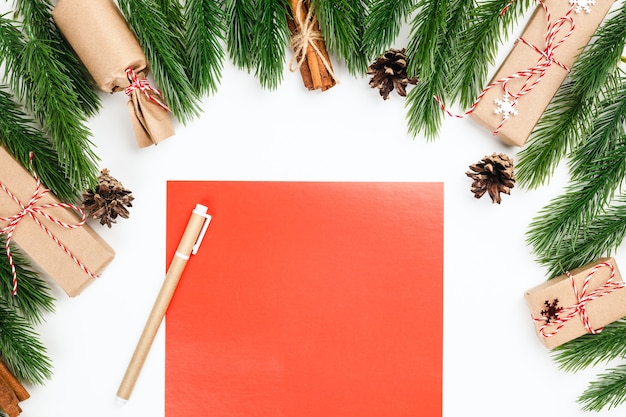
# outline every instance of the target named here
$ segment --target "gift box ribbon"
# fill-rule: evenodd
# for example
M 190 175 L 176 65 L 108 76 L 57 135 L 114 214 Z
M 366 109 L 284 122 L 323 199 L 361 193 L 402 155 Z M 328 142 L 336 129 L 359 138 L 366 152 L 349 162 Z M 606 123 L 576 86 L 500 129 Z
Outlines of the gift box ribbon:
M 625 287 L 624 282 L 614 282 L 615 268 L 613 264 L 608 262 L 603 262 L 593 267 L 583 282 L 582 288 L 580 293 L 572 276 L 568 271 L 566 274 L 571 284 L 577 302 L 570 306 L 559 309 L 555 317 L 550 318 L 544 317 L 533 317 L 533 321 L 545 323 L 539 328 L 539 333 L 544 337 L 550 337 L 555 335 L 574 317 L 579 316 L 586 330 L 592 334 L 596 334 L 602 331 L 602 328 L 595 329 L 591 326 L 586 307 L 588 303 L 614 292 Z M 598 270 L 605 267 L 610 268 L 611 272 L 609 277 L 605 283 L 592 291 L 589 291 L 589 282 Z M 548 330 L 553 327 L 555 328 L 549 332 Z
M 130 84 L 129 86 L 125 88 L 125 94 L 130 97 L 132 95 L 133 91 L 137 90 L 144 94 L 148 99 L 162 108 L 166 111 L 170 111 L 169 107 L 162 101 L 158 97 L 162 95 L 161 91 L 151 86 L 148 80 L 144 79 L 139 79 L 135 71 L 131 68 L 127 68 L 125 71 L 127 77 Z
M 31 152 L 30 157 L 31 170 L 36 181 L 36 185 L 35 190 L 27 204 L 23 204 L 8 188 L 5 184 L 0 181 L 0 188 L 20 207 L 20 211 L 12 216 L 4 217 L 0 217 L 0 223 L 9 223 L 0 230 L 0 235 L 6 235 L 5 247 L 13 279 L 12 295 L 17 295 L 17 273 L 10 247 L 11 242 L 14 231 L 22 220 L 26 218 L 31 218 L 90 278 L 97 278 L 100 276 L 94 274 L 60 241 L 38 217 L 38 215 L 57 225 L 69 229 L 75 229 L 80 227 L 86 222 L 86 217 L 82 209 L 72 204 L 57 202 L 59 203 L 36 204 L 51 190 L 42 187 L 39 177 L 32 168 L 33 155 Z M 47 213 L 46 211 L 52 208 L 62 208 L 74 210 L 80 215 L 81 219 L 78 223 L 66 223 Z
M 502 121 L 492 133 L 497 134 L 511 115 L 517 115 L 516 107 L 519 98 L 531 92 L 542 80 L 549 69 L 555 64 L 570 73 L 570 68 L 555 58 L 555 51 L 574 33 L 575 22 L 571 15 L 575 8 L 573 4 L 565 15 L 553 22 L 551 14 L 544 1 L 538 0 L 544 10 L 547 20 L 547 25 L 545 38 L 545 45 L 541 48 L 521 37 L 517 40 L 531 48 L 541 55 L 537 63 L 533 66 L 492 82 L 480 93 L 470 109 L 460 115 L 452 113 L 438 96 L 433 96 L 443 111 L 451 117 L 462 118 L 472 113 L 485 95 L 491 88 L 501 85 L 504 93 L 503 100 L 496 100 L 497 107 L 494 113 L 503 115 Z M 512 93 L 508 87 L 508 83 L 519 78 L 527 78 L 517 93 Z M 566 24 L 569 24 L 569 30 L 561 39 L 557 38 Z M 513 0 L 502 10 L 501 15 L 505 13 L 515 0 Z

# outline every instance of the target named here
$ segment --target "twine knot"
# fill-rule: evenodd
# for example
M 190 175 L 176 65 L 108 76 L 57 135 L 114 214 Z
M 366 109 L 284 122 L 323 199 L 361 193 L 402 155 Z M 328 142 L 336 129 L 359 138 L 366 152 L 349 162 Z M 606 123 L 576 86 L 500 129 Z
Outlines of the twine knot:
M 549 323 L 546 317 L 532 318 L 536 322 L 543 322 L 538 332 L 544 337 L 551 337 L 557 334 L 565 325 L 569 321 L 575 317 L 578 316 L 588 333 L 597 334 L 601 332 L 602 328 L 594 329 L 591 325 L 587 312 L 587 304 L 593 301 L 625 287 L 624 282 L 614 282 L 615 272 L 615 268 L 613 264 L 609 262 L 602 262 L 595 266 L 584 279 L 580 293 L 575 283 L 573 276 L 567 271 L 566 274 L 570 281 L 576 299 L 576 303 L 570 306 L 560 309 L 557 318 L 551 318 Z M 611 271 L 609 277 L 605 283 L 591 292 L 588 288 L 591 279 L 598 270 L 607 266 Z M 554 330 L 547 331 L 554 326 Z
M 148 80 L 144 79 L 139 79 L 137 75 L 133 69 L 129 67 L 125 71 L 127 78 L 129 82 L 129 86 L 125 88 L 125 94 L 130 97 L 135 90 L 139 90 L 143 94 L 151 101 L 166 111 L 170 111 L 170 109 L 164 102 L 160 97 L 162 96 L 161 91 L 151 86 Z
M 0 229 L 0 235 L 6 235 L 5 247 L 13 279 L 12 295 L 17 295 L 17 273 L 10 246 L 13 234 L 19 223 L 27 217 L 32 219 L 36 224 L 40 226 L 45 233 L 91 278 L 99 278 L 94 274 L 78 259 L 65 246 L 48 228 L 39 218 L 38 216 L 42 217 L 55 224 L 68 229 L 75 229 L 80 227 L 86 222 L 86 216 L 80 207 L 71 204 L 63 203 L 59 203 L 37 204 L 40 200 L 51 191 L 41 186 L 40 178 L 32 168 L 33 155 L 31 152 L 29 160 L 31 170 L 36 181 L 35 189 L 29 201 L 24 205 L 14 193 L 13 194 L 4 183 L 0 182 L 0 188 L 18 205 L 20 209 L 16 214 L 6 217 L 0 217 L 0 223 L 6 223 L 8 224 Z M 81 217 L 80 221 L 76 223 L 66 223 L 47 213 L 46 211 L 52 208 L 64 208 L 76 211 Z

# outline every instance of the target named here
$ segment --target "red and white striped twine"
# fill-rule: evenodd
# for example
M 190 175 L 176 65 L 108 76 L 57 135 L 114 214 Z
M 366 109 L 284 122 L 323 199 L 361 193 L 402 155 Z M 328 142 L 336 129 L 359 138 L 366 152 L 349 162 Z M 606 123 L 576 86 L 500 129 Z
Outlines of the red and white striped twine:
M 456 114 L 447 109 L 444 103 L 438 96 L 433 96 L 441 108 L 449 117 L 462 118 L 472 113 L 488 91 L 494 87 L 501 85 L 506 98 L 511 98 L 514 107 L 520 98 L 534 89 L 542 80 L 550 67 L 555 64 L 569 72 L 570 68 L 555 58 L 555 51 L 573 34 L 575 27 L 574 19 L 570 16 L 575 7 L 572 5 L 565 15 L 553 22 L 551 15 L 547 6 L 542 0 L 538 0 L 543 9 L 546 14 L 547 20 L 547 28 L 545 38 L 545 45 L 543 49 L 535 45 L 523 38 L 518 38 L 519 41 L 531 48 L 541 55 L 536 64 L 532 67 L 520 71 L 492 82 L 484 89 L 481 92 L 470 108 L 462 114 Z M 526 78 L 524 83 L 517 93 L 511 92 L 508 87 L 508 83 L 513 80 L 519 78 Z M 570 28 L 568 32 L 558 41 L 558 35 L 566 24 L 569 24 Z M 497 134 L 508 119 L 504 118 L 492 133 Z M 503 10 L 501 14 L 504 14 L 514 0 L 512 0 Z
M 21 209 L 18 213 L 8 217 L 0 217 L 0 223 L 9 223 L 4 227 L 0 228 L 0 235 L 6 235 L 5 247 L 13 278 L 12 296 L 17 294 L 17 274 L 13 258 L 10 247 L 11 240 L 14 232 L 20 222 L 27 217 L 29 217 L 46 232 L 49 237 L 91 278 L 98 278 L 99 276 L 92 273 L 42 222 L 36 215 L 38 215 L 59 226 L 69 229 L 75 229 L 80 227 L 86 222 L 86 217 L 82 209 L 74 205 L 65 203 L 52 203 L 37 205 L 39 200 L 49 193 L 48 189 L 42 187 L 38 176 L 33 170 L 33 175 L 36 181 L 36 188 L 31 198 L 25 205 L 12 193 L 4 183 L 0 182 L 0 187 Z M 81 220 L 77 223 L 72 224 L 64 222 L 46 213 L 47 208 L 48 209 L 57 207 L 71 209 L 76 211 L 81 216 Z M 32 165 L 33 155 L 31 152 L 30 157 L 31 171 Z
M 562 308 L 559 312 L 560 316 L 556 318 L 551 318 L 550 323 L 547 322 L 547 317 L 532 318 L 536 322 L 543 322 L 544 324 L 540 327 L 539 332 L 542 336 L 547 338 L 556 335 L 565 325 L 568 321 L 577 316 L 579 316 L 586 330 L 592 334 L 596 334 L 602 331 L 602 328 L 595 329 L 591 326 L 586 309 L 587 304 L 591 302 L 625 287 L 624 282 L 614 282 L 615 273 L 615 269 L 614 265 L 608 262 L 601 262 L 592 269 L 584 280 L 582 288 L 580 292 L 576 286 L 573 276 L 568 272 L 566 272 L 572 286 L 577 302 L 571 306 Z M 603 267 L 608 267 L 611 271 L 610 276 L 604 284 L 592 291 L 588 292 L 589 283 L 594 274 Z M 554 330 L 548 331 L 551 327 Z
M 170 108 L 159 98 L 161 95 L 161 91 L 151 86 L 147 79 L 138 79 L 137 75 L 133 69 L 129 67 L 125 71 L 130 85 L 125 88 L 125 95 L 130 96 L 134 90 L 138 90 L 145 95 L 148 99 L 162 108 L 166 111 L 170 111 Z

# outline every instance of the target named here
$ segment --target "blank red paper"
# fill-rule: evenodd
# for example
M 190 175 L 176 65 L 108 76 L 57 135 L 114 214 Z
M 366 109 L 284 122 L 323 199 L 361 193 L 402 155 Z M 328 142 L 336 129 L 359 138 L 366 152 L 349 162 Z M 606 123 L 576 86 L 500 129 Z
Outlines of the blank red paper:
M 167 184 L 167 262 L 171 259 L 195 203 L 207 205 L 213 218 L 197 255 L 191 257 L 166 316 L 166 417 L 210 416 L 217 417 L 429 417 L 442 415 L 443 263 L 443 184 L 435 183 L 287 182 L 173 182 Z

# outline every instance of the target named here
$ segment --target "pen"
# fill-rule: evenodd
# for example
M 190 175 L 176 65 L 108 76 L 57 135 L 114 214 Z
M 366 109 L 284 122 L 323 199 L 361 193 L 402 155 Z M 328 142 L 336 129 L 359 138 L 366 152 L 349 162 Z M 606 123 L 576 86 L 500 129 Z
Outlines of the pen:
M 163 283 L 144 328 L 117 392 L 117 401 L 123 404 L 129 399 L 139 374 L 147 356 L 173 295 L 187 262 L 192 254 L 196 254 L 212 217 L 207 212 L 207 207 L 198 203 L 193 211 L 171 263 L 168 269 Z

